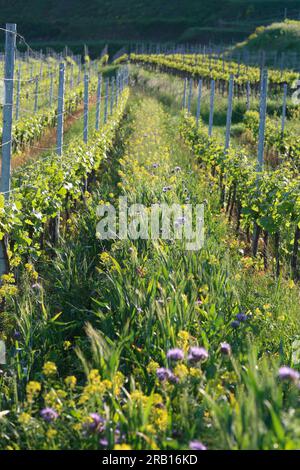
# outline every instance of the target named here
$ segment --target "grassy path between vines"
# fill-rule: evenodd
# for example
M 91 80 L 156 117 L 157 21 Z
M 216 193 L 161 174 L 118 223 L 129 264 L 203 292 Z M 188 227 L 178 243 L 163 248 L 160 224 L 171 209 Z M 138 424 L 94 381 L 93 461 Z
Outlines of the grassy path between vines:
M 276 281 L 261 272 L 259 266 L 248 265 L 240 242 L 234 239 L 218 206 L 218 197 L 213 180 L 194 164 L 194 158 L 180 142 L 179 131 L 180 117 L 171 114 L 154 98 L 138 95 L 133 97 L 113 151 L 104 166 L 83 211 L 71 217 L 54 260 L 46 259 L 35 267 L 40 277 L 30 265 L 20 293 L 8 306 L 8 315 L 12 325 L 16 322 L 14 374 L 6 387 L 1 409 L 11 410 L 0 422 L 0 448 L 93 449 L 110 448 L 137 449 L 236 448 L 251 449 L 295 448 L 300 444 L 297 429 L 296 386 L 277 383 L 279 363 L 294 366 L 293 348 L 299 332 L 298 292 L 294 285 L 284 281 Z M 127 196 L 129 205 L 136 202 L 146 205 L 165 202 L 197 205 L 205 200 L 205 247 L 199 251 L 187 251 L 181 240 L 120 240 L 101 242 L 96 240 L 96 207 L 106 202 L 118 205 L 118 195 Z

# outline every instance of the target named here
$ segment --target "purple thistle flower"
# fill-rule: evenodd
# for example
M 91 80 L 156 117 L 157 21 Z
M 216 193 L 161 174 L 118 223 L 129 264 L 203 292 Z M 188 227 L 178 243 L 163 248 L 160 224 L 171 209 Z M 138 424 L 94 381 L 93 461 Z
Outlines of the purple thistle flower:
M 191 362 L 197 362 L 201 361 L 202 362 L 208 359 L 208 353 L 206 349 L 202 347 L 191 347 L 189 351 L 188 360 Z
M 240 322 L 238 320 L 234 320 L 231 324 L 232 328 L 236 329 L 237 328 L 240 326 Z
M 207 450 L 206 446 L 205 446 L 199 441 L 191 441 L 189 444 L 189 449 L 194 450 Z
M 58 417 L 58 413 L 52 408 L 49 407 L 42 409 L 40 413 L 41 417 L 47 422 L 50 422 L 56 420 Z
M 223 355 L 228 356 L 231 354 L 231 348 L 230 344 L 226 343 L 227 342 L 222 342 L 220 345 L 220 350 Z
M 284 366 L 280 368 L 278 372 L 278 376 L 280 380 L 288 380 L 293 382 L 297 382 L 300 378 L 300 373 L 291 368 L 286 366 Z
M 106 447 L 108 446 L 108 440 L 105 438 L 101 438 L 99 442 L 101 446 Z
M 172 373 L 169 369 L 165 368 L 158 368 L 156 372 L 156 374 L 159 380 L 161 381 L 165 381 L 169 379 L 171 377 Z
M 181 349 L 177 348 L 173 348 L 175 349 L 170 349 L 167 353 L 167 358 L 171 360 L 172 361 L 180 361 L 184 359 L 184 353 Z
M 21 338 L 21 333 L 17 330 L 15 330 L 13 334 L 13 338 L 17 341 L 18 340 Z
M 168 382 L 175 384 L 179 383 L 179 379 L 175 374 L 171 373 L 171 375 L 170 375 L 168 380 L 170 381 Z
M 248 318 L 248 316 L 247 315 L 243 313 L 240 313 L 236 315 L 236 319 L 240 322 L 246 322 Z
M 90 431 L 99 431 L 99 432 L 103 430 L 103 425 L 105 422 L 105 420 L 97 413 L 90 413 L 89 416 L 92 420 L 92 422 L 88 422 L 86 426 Z

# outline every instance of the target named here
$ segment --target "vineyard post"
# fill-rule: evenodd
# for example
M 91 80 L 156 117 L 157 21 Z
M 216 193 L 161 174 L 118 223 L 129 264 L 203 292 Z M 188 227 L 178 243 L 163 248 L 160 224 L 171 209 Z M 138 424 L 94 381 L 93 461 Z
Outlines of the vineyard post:
M 211 81 L 210 104 L 210 108 L 209 119 L 209 127 L 208 134 L 210 138 L 212 136 L 213 124 L 214 106 L 215 87 L 215 81 L 213 78 Z
M 112 78 L 111 83 L 111 88 L 110 105 L 110 113 L 112 116 L 114 104 L 114 90 L 115 82 L 114 78 Z
M 88 73 L 85 73 L 84 78 L 84 122 L 83 139 L 86 144 L 88 141 L 88 124 L 89 104 L 89 77 Z
M 183 104 L 182 106 L 184 110 L 186 107 L 186 101 L 187 85 L 187 78 L 185 78 L 184 83 L 184 87 L 183 100 Z
M 3 121 L 2 144 L 2 160 L 1 183 L 1 192 L 5 194 L 5 198 L 9 199 L 10 184 L 11 162 L 12 140 L 12 117 L 13 109 L 14 73 L 15 57 L 16 35 L 16 24 L 7 24 L 6 27 L 5 54 L 5 79 L 4 77 L 5 92 L 3 110 Z
M 201 106 L 202 88 L 202 79 L 200 79 L 198 83 L 198 93 L 197 106 L 196 121 L 197 127 L 199 127 L 200 115 L 201 110 Z
M 99 130 L 100 126 L 100 121 L 101 103 L 101 91 L 102 81 L 102 77 L 101 73 L 98 73 L 97 95 L 96 112 L 96 123 L 95 127 L 97 131 Z
M 64 104 L 65 82 L 65 64 L 61 63 L 59 67 L 59 80 L 58 97 L 57 120 L 57 148 L 56 150 L 58 155 L 60 156 L 62 155 L 63 137 L 63 133 L 64 111 Z
M 123 91 L 123 84 L 124 76 L 124 72 L 122 69 L 120 73 L 119 79 L 120 93 L 124 92 Z
M 250 109 L 250 104 L 251 88 L 250 82 L 248 79 L 247 83 L 246 94 L 246 102 L 247 100 L 246 108 L 248 112 Z
M 191 111 L 192 94 L 193 88 L 193 80 L 194 79 L 190 78 L 189 83 L 189 87 L 188 104 L 188 113 L 192 112 Z
M 229 82 L 228 107 L 227 110 L 226 131 L 225 144 L 225 150 L 226 152 L 229 148 L 230 142 L 230 132 L 231 128 L 232 112 L 233 98 L 234 82 L 234 78 L 232 74 L 231 74 Z
M 106 79 L 105 82 L 105 100 L 104 117 L 104 123 L 108 122 L 107 121 L 108 107 L 108 103 L 109 85 L 109 79 Z
M 78 66 L 78 72 L 77 81 L 77 85 L 79 85 L 81 80 L 81 63 L 79 63 Z
M 6 24 L 5 49 L 5 71 L 4 80 L 5 92 L 3 110 L 2 152 L 1 184 L 0 189 L 7 201 L 9 199 L 10 187 L 11 162 L 12 144 L 12 119 L 13 113 L 14 71 L 15 59 L 16 37 L 16 24 Z M 9 269 L 5 239 L 2 239 L 0 245 L 0 275 L 5 274 Z
M 75 65 L 71 64 L 70 77 L 70 88 L 72 91 L 73 87 L 73 80 L 74 70 L 74 66 Z
M 20 101 L 21 83 L 21 63 L 19 62 L 18 70 L 17 75 L 17 89 L 16 104 L 15 115 L 15 119 L 17 120 L 19 119 L 20 109 Z
M 119 95 L 119 76 L 117 73 L 116 80 L 116 95 L 115 97 L 116 99 L 115 103 L 117 108 L 118 105 Z
M 265 129 L 266 116 L 267 104 L 267 93 L 268 77 L 268 73 L 266 69 L 263 69 L 262 72 L 261 84 L 260 105 L 260 110 L 259 133 L 258 143 L 257 166 L 257 172 L 259 173 L 263 170 L 264 155 L 264 151 Z
M 35 81 L 35 88 L 34 105 L 34 112 L 36 115 L 38 108 L 38 98 L 39 82 L 39 78 L 40 77 L 36 76 Z
M 41 81 L 42 80 L 43 68 L 43 63 L 41 58 L 40 69 L 39 77 Z
M 63 139 L 64 109 L 65 87 L 65 65 L 63 61 L 59 66 L 59 80 L 58 91 L 57 114 L 57 129 L 56 150 L 57 156 L 62 157 Z M 59 210 L 53 222 L 53 230 L 52 239 L 54 246 L 58 243 L 59 238 L 60 224 L 60 212 Z
M 285 127 L 286 114 L 286 110 L 287 92 L 287 83 L 284 83 L 283 103 L 282 112 L 281 129 L 281 134 L 283 137 L 284 133 Z
M 54 82 L 53 84 L 54 79 L 53 72 L 51 72 L 50 77 L 50 91 L 49 104 L 51 109 L 53 102 L 53 90 Z

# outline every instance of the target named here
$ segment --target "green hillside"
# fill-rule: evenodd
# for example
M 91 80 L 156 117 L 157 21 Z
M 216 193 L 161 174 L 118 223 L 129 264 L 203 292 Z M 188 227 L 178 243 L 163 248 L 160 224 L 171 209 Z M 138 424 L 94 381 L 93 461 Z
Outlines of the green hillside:
M 9 21 L 18 23 L 19 31 L 32 41 L 48 41 L 77 40 L 98 40 L 102 39 L 117 40 L 145 40 L 212 41 L 228 43 L 232 41 L 242 40 L 258 26 L 283 19 L 285 6 L 290 18 L 297 18 L 300 11 L 300 0 L 286 0 L 283 5 L 282 0 L 225 0 L 221 2 L 217 0 L 153 0 L 148 2 L 141 0 L 92 0 L 88 2 L 81 0 L 65 0 L 61 2 L 54 0 L 0 0 L 0 23 L 4 24 Z
M 266 27 L 261 26 L 256 29 L 254 33 L 249 36 L 248 39 L 239 44 L 238 43 L 234 50 L 242 50 L 246 48 L 249 50 L 257 50 L 261 49 L 268 50 L 275 50 L 279 52 L 300 52 L 300 21 L 290 20 L 285 20 L 287 21 L 274 23 Z

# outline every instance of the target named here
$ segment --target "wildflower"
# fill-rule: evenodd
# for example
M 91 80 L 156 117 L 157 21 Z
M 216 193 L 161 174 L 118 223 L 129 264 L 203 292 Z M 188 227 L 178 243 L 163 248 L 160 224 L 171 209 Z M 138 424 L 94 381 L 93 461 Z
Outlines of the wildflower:
M 202 377 L 202 373 L 200 369 L 191 367 L 189 373 L 190 371 L 190 376 L 194 378 L 199 379 Z
M 57 431 L 54 429 L 48 429 L 47 433 L 46 434 L 46 435 L 48 439 L 52 439 L 57 435 Z
M 248 316 L 247 315 L 243 313 L 240 313 L 236 315 L 237 322 L 238 320 L 241 324 L 241 322 L 246 322 L 248 318 Z
M 288 380 L 293 382 L 297 382 L 300 378 L 300 373 L 291 368 L 286 366 L 284 366 L 280 368 L 278 372 L 278 376 L 280 379 L 281 380 Z
M 178 382 L 180 378 L 180 380 L 184 380 L 187 376 L 189 372 L 188 368 L 183 364 L 178 364 L 174 369 L 174 373 L 177 379 L 176 383 L 177 382 Z
M 13 336 L 14 340 L 19 341 L 17 340 L 21 339 L 21 333 L 19 331 L 15 330 L 13 334 Z
M 145 404 L 145 406 L 148 400 L 148 397 L 143 394 L 140 390 L 134 390 L 130 395 L 130 397 L 133 403 L 138 404 Z
M 152 397 L 152 402 L 154 406 L 158 406 L 163 405 L 163 399 L 161 395 L 157 393 L 154 393 Z
M 40 393 L 41 389 L 41 384 L 38 382 L 34 381 L 30 381 L 26 386 L 27 398 L 29 402 L 32 402 L 35 397 Z
M 206 446 L 205 446 L 199 441 L 191 441 L 189 444 L 189 449 L 192 450 L 207 450 Z
M 170 383 L 175 384 L 179 383 L 179 379 L 175 374 L 171 373 L 168 380 L 169 380 Z
M 106 447 L 108 446 L 108 440 L 105 438 L 101 438 L 99 442 L 101 446 Z
M 25 425 L 29 423 L 31 419 L 31 415 L 28 413 L 24 412 L 20 414 L 18 418 L 18 422 L 21 424 Z
M 43 419 L 47 422 L 50 422 L 56 420 L 58 417 L 58 413 L 52 408 L 47 407 L 42 410 L 41 410 L 40 414 Z
M 45 363 L 43 367 L 43 371 L 44 375 L 49 376 L 53 375 L 57 372 L 57 368 L 55 364 L 55 363 L 49 361 Z
M 190 335 L 187 331 L 183 330 L 180 330 L 178 334 L 178 341 L 180 348 L 181 348 L 186 352 L 188 348 L 189 344 Z
M 110 253 L 104 252 L 102 254 L 101 252 L 100 259 L 103 264 L 108 264 L 110 262 L 111 258 L 109 254 Z
M 114 377 L 113 383 L 114 387 L 114 393 L 117 397 L 119 395 L 121 391 L 121 387 L 123 386 L 125 379 L 124 375 L 119 371 L 117 371 Z
M 70 341 L 64 341 L 63 345 L 63 349 L 66 350 L 70 349 L 70 348 L 72 344 Z
M 49 392 L 44 395 L 44 399 L 45 403 L 48 407 L 52 407 L 58 411 L 61 410 L 62 406 L 61 398 L 65 398 L 66 392 L 65 392 L 61 390 L 57 390 L 51 389 Z M 64 392 L 63 394 L 61 393 Z
M 96 384 L 100 382 L 100 375 L 98 370 L 96 369 L 92 369 L 89 373 L 88 378 L 89 380 L 92 384 Z
M 66 377 L 64 381 L 65 381 L 65 383 L 71 390 L 74 389 L 77 383 L 77 380 L 75 376 L 70 376 Z
M 234 320 L 231 324 L 232 328 L 236 329 L 237 328 L 239 327 L 240 323 L 238 320 Z
M 31 287 L 33 288 L 31 289 L 37 290 L 41 290 L 42 288 L 42 286 L 38 283 L 34 283 Z
M 206 349 L 202 347 L 191 347 L 189 351 L 188 360 L 191 362 L 202 362 L 208 359 L 208 353 Z
M 153 425 L 160 431 L 165 431 L 168 425 L 168 414 L 166 409 L 164 408 L 156 407 L 152 409 L 151 420 Z
M 102 385 L 104 386 L 106 390 L 112 389 L 113 387 L 113 385 L 111 381 L 107 379 L 106 379 L 102 381 Z
M 163 192 L 166 192 L 171 190 L 173 188 L 170 186 L 165 186 L 167 187 L 163 187 Z
M 184 359 L 184 353 L 181 349 L 177 348 L 173 348 L 175 349 L 170 349 L 167 353 L 167 358 L 171 360 L 172 361 L 179 361 Z
M 103 429 L 103 425 L 105 422 L 105 420 L 97 413 L 90 413 L 87 422 L 85 423 L 85 427 L 87 427 L 89 431 L 93 432 L 94 431 L 102 431 Z
M 228 343 L 224 342 L 223 341 L 220 345 L 220 350 L 223 355 L 228 356 L 231 354 L 231 347 Z
M 169 369 L 165 368 L 158 368 L 156 372 L 157 378 L 161 381 L 165 381 L 169 379 L 172 375 L 172 373 Z
M 122 444 L 117 444 L 114 446 L 114 450 L 122 450 L 120 451 L 128 450 L 132 450 L 131 446 L 128 445 L 124 443 Z

